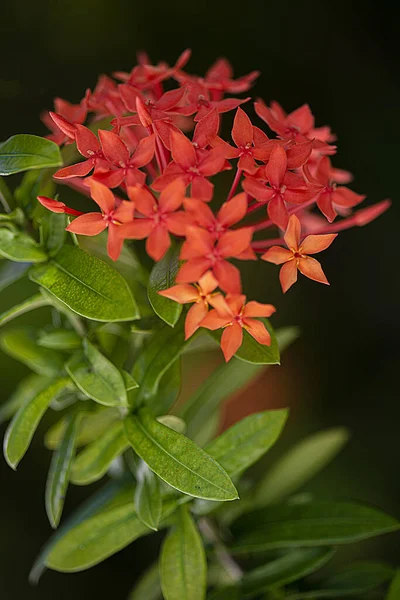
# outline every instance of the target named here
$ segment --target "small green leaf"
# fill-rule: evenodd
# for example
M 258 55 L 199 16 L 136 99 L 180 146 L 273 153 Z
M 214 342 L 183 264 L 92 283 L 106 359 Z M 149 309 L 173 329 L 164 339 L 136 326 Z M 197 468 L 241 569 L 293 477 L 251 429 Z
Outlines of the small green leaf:
M 37 136 L 28 134 L 19 134 L 11 137 L 0 145 L 0 175 L 5 176 L 28 170 L 62 166 L 62 161 L 60 151 L 58 146 L 53 142 L 47 139 Z
M 158 422 L 146 409 L 141 409 L 137 417 L 133 415 L 126 418 L 124 422 L 127 437 L 133 449 L 161 479 L 176 489 L 191 496 L 212 500 L 233 500 L 238 498 L 237 492 L 228 475 L 218 463 L 189 439 Z
M 26 263 L 24 262 L 35 263 L 43 262 L 47 260 L 47 256 L 43 248 L 27 234 L 16 231 L 12 231 L 5 228 L 0 228 L 0 255 L 12 261 Z
M 246 331 L 243 331 L 243 343 L 235 355 L 239 359 L 243 361 L 259 365 L 269 365 L 280 364 L 280 354 L 277 339 L 274 331 L 268 319 L 263 318 L 262 321 L 271 335 L 271 346 L 266 346 L 259 343 Z M 208 332 L 211 336 L 219 342 L 221 338 L 222 332 L 218 330 Z
M 155 415 L 163 415 L 169 411 L 179 396 L 182 384 L 181 360 L 179 358 L 175 361 L 172 364 L 162 376 L 159 383 L 157 393 L 146 402 L 148 407 Z
M 385 583 L 393 577 L 393 569 L 387 565 L 381 563 L 369 561 L 364 561 L 349 566 L 339 573 L 332 576 L 320 583 L 319 589 L 311 589 L 306 592 L 290 595 L 288 600 L 301 600 L 331 598 L 335 599 L 343 597 L 356 596 L 360 595 L 363 599 L 365 594 Z
M 138 467 L 136 473 L 137 484 L 134 499 L 136 508 L 139 519 L 149 528 L 157 531 L 162 512 L 162 500 L 158 476 L 153 473 L 143 461 L 139 461 Z
M 83 415 L 82 419 L 80 423 L 79 432 L 77 442 L 77 447 L 86 445 L 96 440 L 104 434 L 116 421 L 120 419 L 120 414 L 117 408 L 107 408 L 100 405 L 95 405 L 95 409 Z M 54 449 L 58 447 L 64 434 L 66 423 L 65 416 L 60 421 L 56 422 L 46 433 L 44 441 L 46 447 L 50 449 Z
M 164 297 L 157 293 L 174 285 L 176 276 L 179 269 L 179 247 L 175 246 L 170 248 L 166 254 L 159 262 L 155 263 L 150 275 L 148 287 L 148 299 L 153 309 L 158 316 L 169 325 L 173 327 L 176 325 L 182 312 L 182 305 L 174 301 Z
M 294 504 L 271 507 L 254 511 L 239 518 L 233 525 L 233 532 L 235 536 L 235 551 L 261 551 L 275 548 L 302 547 L 343 544 L 363 540 L 388 532 L 398 530 L 400 525 L 395 519 L 376 509 L 363 505 L 347 502 L 311 502 L 304 504 Z
M 192 518 L 186 506 L 182 505 L 177 512 L 175 528 L 170 531 L 165 540 L 161 551 L 160 562 L 160 571 L 162 592 L 165 600 L 204 600 L 206 594 L 207 564 L 202 539 Z
M 17 329 L 9 329 L 3 332 L 0 337 L 0 346 L 3 351 L 15 359 L 25 364 L 34 371 L 40 375 L 55 376 L 59 375 L 63 370 L 63 357 L 52 350 L 38 346 L 36 342 L 36 332 L 28 328 L 19 328 Z
M 9 421 L 22 405 L 33 400 L 34 397 L 46 388 L 52 383 L 53 378 L 35 374 L 31 374 L 24 378 L 20 383 L 10 398 L 5 402 L 0 405 L 0 425 L 4 422 Z
M 100 479 L 108 470 L 113 460 L 124 452 L 129 447 L 121 421 L 113 425 L 102 435 L 84 448 L 76 458 L 72 466 L 71 475 L 71 482 L 77 485 L 87 485 Z
M 67 233 L 66 228 L 68 224 L 67 215 L 46 211 L 44 217 L 40 219 L 43 243 L 51 257 L 55 256 L 61 249 L 65 242 Z
M 21 303 L 14 306 L 0 315 L 0 326 L 1 326 L 19 316 L 36 309 L 45 306 L 49 304 L 46 298 L 44 298 L 41 294 L 37 294 L 25 300 Z
M 330 462 L 340 451 L 348 440 L 349 434 L 345 428 L 335 428 L 316 433 L 302 440 L 286 453 L 267 473 L 257 486 L 254 497 L 255 503 L 260 506 L 275 503 L 290 495 L 312 478 Z
M 81 347 L 82 340 L 78 334 L 73 330 L 66 330 L 58 329 L 58 330 L 40 333 L 38 337 L 37 344 L 43 347 L 58 350 L 73 350 Z
M 280 435 L 288 416 L 288 409 L 272 410 L 254 414 L 247 417 L 235 424 L 207 446 L 206 450 L 227 472 L 231 477 L 240 474 L 254 463 L 271 448 Z
M 131 375 L 130 373 L 124 370 L 120 370 L 125 386 L 127 392 L 131 391 L 137 388 L 138 384 Z
M 84 341 L 85 355 L 79 352 L 72 357 L 66 365 L 66 370 L 80 390 L 90 398 L 103 405 L 108 406 L 127 406 L 127 394 L 124 380 L 120 371 L 105 357 L 87 340 Z
M 80 416 L 79 412 L 74 412 L 66 417 L 67 424 L 64 436 L 59 447 L 53 454 L 49 472 L 46 484 L 45 500 L 46 510 L 50 523 L 53 528 L 57 527 L 61 517 L 68 485 L 71 466 L 75 453 L 76 441 Z
M 100 260 L 73 246 L 64 246 L 60 252 L 46 265 L 37 266 L 30 271 L 30 279 L 42 286 L 73 311 L 78 314 L 89 319 L 105 322 L 126 321 L 138 318 L 139 314 L 134 300 L 126 282 L 118 272 Z
M 25 454 L 28 448 L 41 419 L 49 406 L 51 401 L 72 384 L 69 378 L 62 378 L 49 385 L 47 388 L 40 392 L 32 399 L 23 404 L 13 418 L 6 432 L 4 440 L 4 453 L 7 463 L 15 470 L 18 464 Z
M 162 596 L 158 564 L 154 563 L 151 567 L 146 570 L 137 583 L 129 595 L 128 600 L 159 600 Z
M 0 266 L 0 292 L 2 291 L 23 277 L 30 266 L 30 263 L 20 263 L 5 261 Z
M 167 415 L 162 415 L 156 418 L 159 422 L 168 427 L 179 433 L 186 434 L 186 423 L 180 418 L 173 415 Z
M 386 600 L 398 600 L 400 597 L 400 570 L 397 570 L 390 586 L 390 587 Z
M 138 518 L 132 501 L 124 504 L 107 508 L 80 523 L 68 531 L 63 537 L 58 540 L 48 553 L 45 559 L 45 563 L 49 568 L 63 572 L 77 572 L 91 567 L 106 559 L 131 543 L 138 538 L 149 533 L 149 529 Z M 169 515 L 174 509 L 176 505 L 175 499 L 165 502 L 163 512 L 163 518 Z
M 301 548 L 293 550 L 281 557 L 271 561 L 264 565 L 255 569 L 244 575 L 241 586 L 243 597 L 251 597 L 256 596 L 274 587 L 280 587 L 302 578 L 322 567 L 334 555 L 335 551 L 329 548 Z

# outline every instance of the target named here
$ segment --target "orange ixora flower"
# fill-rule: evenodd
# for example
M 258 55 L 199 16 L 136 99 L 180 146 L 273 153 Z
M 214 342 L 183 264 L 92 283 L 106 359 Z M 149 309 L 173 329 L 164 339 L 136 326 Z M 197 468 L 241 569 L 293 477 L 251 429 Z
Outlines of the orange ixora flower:
M 226 361 L 229 361 L 241 346 L 243 339 L 243 328 L 260 344 L 269 346 L 271 343 L 271 337 L 264 324 L 253 317 L 270 317 L 276 310 L 274 306 L 270 304 L 262 304 L 255 301 L 251 301 L 246 304 L 246 296 L 239 294 L 228 294 L 225 298 L 221 295 L 216 296 L 213 300 L 214 309 L 209 312 L 202 322 L 201 326 L 211 330 L 216 330 L 224 327 L 221 339 L 221 347 Z
M 209 305 L 213 305 L 217 297 L 222 295 L 214 292 L 218 286 L 218 282 L 210 270 L 200 278 L 198 282 L 193 285 L 187 284 L 179 284 L 165 290 L 159 292 L 159 294 L 175 301 L 181 304 L 194 303 L 192 307 L 188 311 L 185 322 L 185 339 L 191 337 L 200 326 L 200 324 L 207 315 Z
M 261 256 L 262 259 L 277 265 L 283 264 L 280 273 L 280 280 L 283 292 L 286 292 L 297 280 L 297 271 L 299 270 L 302 274 L 311 279 L 318 282 L 329 285 L 328 281 L 319 262 L 308 255 L 317 253 L 326 249 L 329 247 L 337 235 L 337 233 L 321 235 L 308 235 L 300 245 L 301 233 L 301 225 L 299 220 L 296 215 L 292 215 L 289 220 L 288 226 L 285 234 L 284 239 L 288 249 L 278 246 L 273 246 Z

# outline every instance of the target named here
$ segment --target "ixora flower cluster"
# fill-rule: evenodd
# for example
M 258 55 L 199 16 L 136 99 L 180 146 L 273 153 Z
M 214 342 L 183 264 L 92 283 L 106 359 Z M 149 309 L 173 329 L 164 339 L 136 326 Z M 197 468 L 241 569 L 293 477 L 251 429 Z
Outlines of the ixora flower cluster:
M 309 105 L 304 105 L 288 115 L 276 101 L 267 106 L 261 99 L 253 103 L 258 120 L 256 126 L 242 106 L 254 109 L 249 98 L 225 98 L 225 94 L 239 94 L 248 91 L 258 76 L 258 71 L 234 80 L 230 64 L 223 59 L 217 61 L 202 78 L 183 71 L 191 53 L 186 50 L 172 67 L 163 62 L 153 67 L 144 54 L 130 73 L 117 72 L 114 79 L 102 75 L 93 93 L 89 91 L 77 106 L 57 98 L 55 109 L 43 118 L 52 130 L 51 139 L 60 145 L 73 143 L 84 160 L 61 169 L 54 175 L 55 179 L 91 196 L 102 212 L 81 213 L 54 199 L 39 197 L 39 201 L 51 211 L 65 213 L 74 217 L 67 229 L 75 234 L 93 236 L 108 228 L 108 253 L 112 259 L 118 260 L 124 240 L 146 239 L 146 251 L 155 262 L 161 260 L 171 245 L 171 234 L 183 240 L 180 253 L 182 263 L 173 286 L 159 293 L 182 304 L 193 303 L 186 317 L 186 337 L 191 336 L 200 326 L 213 330 L 223 328 L 221 344 L 226 360 L 230 359 L 242 343 L 244 327 L 260 344 L 270 345 L 270 336 L 260 317 L 269 317 L 276 309 L 271 305 L 246 300 L 242 292 L 240 272 L 230 259 L 261 260 L 281 265 L 280 280 L 284 293 L 296 282 L 298 272 L 317 282 L 329 284 L 320 264 L 313 256 L 329 247 L 340 230 L 367 224 L 388 208 L 389 200 L 361 210 L 353 211 L 365 198 L 346 187 L 353 177 L 349 172 L 333 167 L 330 157 L 336 153 L 335 137 L 328 126 L 316 127 Z M 216 212 L 211 208 L 214 195 L 213 177 L 232 168 L 234 172 L 232 185 L 226 199 Z M 230 141 L 221 138 L 221 115 L 235 110 Z M 259 239 L 259 232 L 277 230 L 277 235 Z M 261 128 L 266 124 L 276 137 L 272 138 Z M 99 127 L 105 118 L 112 130 Z M 88 117 L 90 126 L 83 125 Z

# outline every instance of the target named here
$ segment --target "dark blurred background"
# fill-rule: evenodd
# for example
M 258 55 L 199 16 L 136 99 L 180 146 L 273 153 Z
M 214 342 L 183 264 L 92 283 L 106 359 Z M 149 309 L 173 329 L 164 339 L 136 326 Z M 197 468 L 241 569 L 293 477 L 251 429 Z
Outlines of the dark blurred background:
M 339 152 L 334 165 L 351 170 L 355 176 L 354 191 L 368 194 L 369 203 L 391 196 L 394 204 L 389 212 L 367 227 L 342 233 L 322 261 L 331 284 L 330 288 L 302 279 L 285 297 L 280 293 L 275 267 L 265 264 L 262 279 L 253 266 L 244 273 L 250 297 L 277 304 L 279 310 L 274 324 L 298 324 L 303 336 L 284 357 L 283 366 L 269 371 L 262 382 L 236 400 L 234 410 L 291 405 L 291 421 L 274 455 L 308 432 L 341 424 L 352 429 L 351 443 L 311 488 L 324 497 L 350 497 L 372 502 L 400 518 L 399 387 L 399 255 L 398 142 L 400 135 L 400 90 L 398 28 L 390 0 L 374 2 L 340 0 L 299 2 L 254 0 L 249 4 L 239 0 L 204 2 L 176 0 L 172 3 L 113 0 L 21 0 L 1 5 L 0 141 L 17 132 L 45 134 L 38 114 L 51 106 L 54 95 L 78 102 L 87 87 L 94 87 L 98 73 L 131 69 L 137 50 L 146 49 L 154 61 L 165 60 L 172 63 L 184 48 L 191 47 L 194 54 L 186 70 L 202 74 L 219 55 L 227 56 L 239 76 L 257 68 L 263 72 L 253 92 L 267 101 L 276 99 L 289 111 L 308 101 L 320 125 L 329 123 L 339 138 Z M 41 445 L 46 421 L 33 441 L 33 446 L 15 474 L 0 460 L 0 595 L 3 600 L 124 598 L 147 556 L 155 553 L 152 541 L 136 544 L 92 570 L 78 575 L 46 574 L 36 589 L 26 582 L 30 566 L 50 531 L 44 511 L 43 495 L 49 454 Z M 392 535 L 353 548 L 352 556 L 382 557 L 399 564 L 399 536 Z M 1 394 L 5 400 L 27 370 L 1 354 Z M 71 488 L 66 507 L 67 514 L 87 496 L 87 489 Z M 26 281 L 4 292 L 0 298 L 0 311 L 10 306 Z

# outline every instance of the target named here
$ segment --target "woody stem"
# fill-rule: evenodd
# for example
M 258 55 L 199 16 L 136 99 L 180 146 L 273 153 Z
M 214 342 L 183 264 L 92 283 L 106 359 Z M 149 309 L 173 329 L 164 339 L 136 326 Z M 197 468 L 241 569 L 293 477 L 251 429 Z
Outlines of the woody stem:
M 241 168 L 237 168 L 236 174 L 234 179 L 230 190 L 227 197 L 227 201 L 228 201 L 233 197 L 235 193 L 241 178 L 243 172 Z

